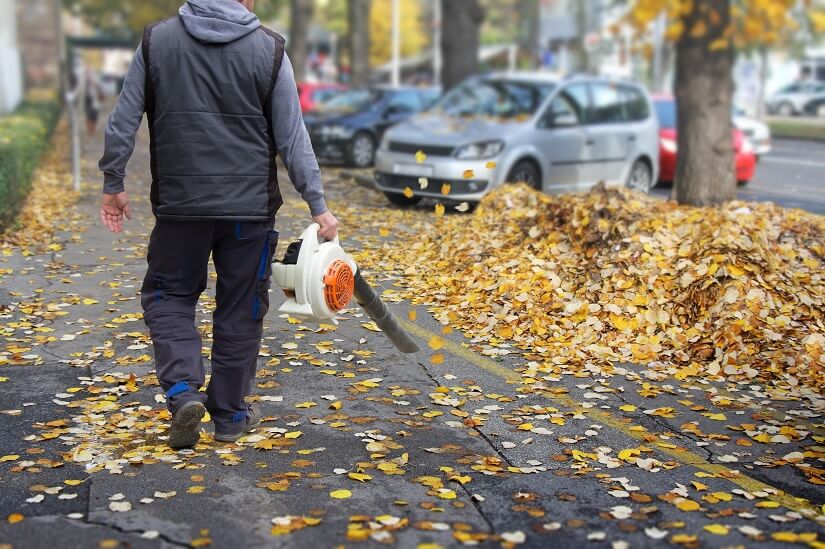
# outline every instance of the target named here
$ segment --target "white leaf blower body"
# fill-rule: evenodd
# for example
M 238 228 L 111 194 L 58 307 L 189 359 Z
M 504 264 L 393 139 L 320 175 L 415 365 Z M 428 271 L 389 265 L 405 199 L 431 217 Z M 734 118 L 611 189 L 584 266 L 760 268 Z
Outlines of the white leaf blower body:
M 276 282 L 288 297 L 278 311 L 317 321 L 328 320 L 338 325 L 335 314 L 346 307 L 353 297 L 397 349 L 404 353 L 414 353 L 419 351 L 417 344 L 401 326 L 374 290 L 361 275 L 354 260 L 340 247 L 337 235 L 333 240 L 320 242 L 318 236 L 319 224 L 312 224 L 300 235 L 300 240 L 289 244 L 283 260 L 272 262 L 272 271 Z
M 286 292 L 287 299 L 279 309 L 279 311 L 310 319 L 321 320 L 328 320 L 337 325 L 335 314 L 346 306 L 353 297 L 355 277 L 357 266 L 353 259 L 341 249 L 337 235 L 333 240 L 320 242 L 318 238 L 319 224 L 312 223 L 301 235 L 298 255 L 295 263 L 275 262 L 271 266 L 275 281 Z

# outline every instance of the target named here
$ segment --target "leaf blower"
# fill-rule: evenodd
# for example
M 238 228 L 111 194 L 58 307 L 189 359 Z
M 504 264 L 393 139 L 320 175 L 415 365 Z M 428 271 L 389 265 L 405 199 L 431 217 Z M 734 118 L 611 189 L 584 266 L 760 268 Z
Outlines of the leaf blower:
M 318 235 L 319 225 L 313 222 L 301 235 L 299 240 L 289 244 L 283 260 L 273 262 L 272 270 L 275 281 L 288 297 L 278 311 L 317 321 L 328 320 L 338 325 L 335 314 L 346 307 L 353 297 L 398 350 L 404 353 L 416 353 L 419 348 L 408 333 L 401 328 L 395 318 L 374 290 L 363 278 L 355 262 L 341 247 L 337 235 L 333 240 L 320 242 Z

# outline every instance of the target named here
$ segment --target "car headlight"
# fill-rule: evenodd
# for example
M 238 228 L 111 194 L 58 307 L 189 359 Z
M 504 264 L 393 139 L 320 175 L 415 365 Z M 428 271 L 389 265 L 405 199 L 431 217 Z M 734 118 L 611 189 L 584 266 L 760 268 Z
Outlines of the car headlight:
M 661 145 L 662 149 L 670 153 L 677 153 L 677 144 L 676 140 L 667 138 L 661 138 Z
M 330 125 L 326 126 L 323 126 L 318 130 L 320 135 L 324 137 L 339 138 L 348 138 L 352 136 L 352 131 L 348 128 L 344 126 L 336 125 Z
M 496 140 L 476 143 L 460 147 L 455 151 L 455 158 L 463 160 L 477 160 L 491 158 L 499 154 L 503 149 L 505 145 L 504 141 Z

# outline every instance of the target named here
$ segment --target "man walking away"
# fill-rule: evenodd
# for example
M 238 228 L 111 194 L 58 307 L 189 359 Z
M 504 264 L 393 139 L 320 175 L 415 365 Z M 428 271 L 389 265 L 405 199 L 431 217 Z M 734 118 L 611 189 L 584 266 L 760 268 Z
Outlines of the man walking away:
M 148 268 L 141 290 L 141 302 L 154 347 L 156 372 L 173 416 L 168 442 L 174 449 L 193 445 L 199 440 L 199 424 L 207 409 L 214 420 L 216 441 L 235 441 L 259 423 L 259 412 L 245 403 L 254 379 L 262 331 L 262 320 L 269 306 L 270 264 L 278 239 L 273 220 L 282 202 L 276 176 L 276 154 L 281 156 L 296 190 L 309 205 L 313 219 L 321 226 L 320 236 L 329 239 L 336 235 L 338 222 L 325 205 L 319 170 L 303 121 L 292 68 L 284 51 L 284 38 L 262 26 L 253 12 L 254 0 L 188 0 L 177 16 L 148 26 L 128 73 L 121 96 L 106 125 L 104 153 L 99 165 L 105 176 L 100 219 L 113 232 L 121 232 L 123 217 L 132 218 L 124 185 L 125 170 L 144 111 L 149 121 L 152 182 L 150 197 L 156 221 L 148 246 Z M 194 323 L 196 302 L 207 283 L 207 269 L 210 252 L 218 275 L 214 319 L 211 381 L 205 394 L 198 390 L 206 383 L 200 337 Z

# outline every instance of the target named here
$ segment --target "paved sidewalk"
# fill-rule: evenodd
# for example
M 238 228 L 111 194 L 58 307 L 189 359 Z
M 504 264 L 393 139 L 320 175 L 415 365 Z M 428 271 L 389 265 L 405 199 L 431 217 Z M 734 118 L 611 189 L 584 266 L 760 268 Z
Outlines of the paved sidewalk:
M 350 309 L 337 328 L 304 323 L 276 313 L 282 294 L 275 289 L 260 357 L 256 398 L 266 417 L 260 429 L 237 444 L 213 443 L 208 422 L 199 446 L 175 453 L 163 444 L 169 419 L 152 370 L 152 352 L 137 296 L 145 265 L 145 246 L 153 221 L 148 204 L 147 134 L 142 132 L 127 178 L 135 216 L 121 236 L 104 232 L 97 219 L 99 138 L 84 145 L 88 185 L 78 206 L 82 222 L 65 224 L 58 235 L 62 250 L 0 256 L 0 410 L 2 417 L 0 472 L 0 541 L 16 547 L 303 547 L 368 547 L 394 542 L 403 547 L 445 547 L 474 542 L 486 547 L 650 546 L 658 541 L 709 546 L 824 541 L 823 489 L 812 481 L 811 469 L 824 469 L 823 398 L 815 391 L 769 396 L 765 387 L 675 380 L 651 367 L 618 364 L 613 375 L 566 375 L 547 380 L 541 393 L 522 390 L 530 359 L 517 353 L 485 355 L 460 334 L 445 331 L 425 309 L 397 301 L 392 309 L 420 342 L 423 352 L 413 356 L 398 354 L 358 309 Z M 427 207 L 403 211 L 331 168 L 324 168 L 332 209 L 341 219 L 343 245 L 378 255 L 397 229 L 431 214 Z M 278 221 L 282 251 L 309 221 L 308 211 L 283 180 L 286 202 Z M 215 279 L 212 275 L 197 318 L 208 357 Z M 369 272 L 383 289 L 391 288 L 391 276 Z M 433 361 L 428 341 L 444 359 Z

